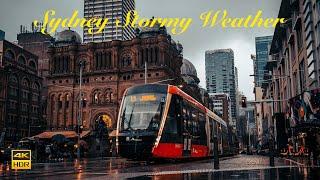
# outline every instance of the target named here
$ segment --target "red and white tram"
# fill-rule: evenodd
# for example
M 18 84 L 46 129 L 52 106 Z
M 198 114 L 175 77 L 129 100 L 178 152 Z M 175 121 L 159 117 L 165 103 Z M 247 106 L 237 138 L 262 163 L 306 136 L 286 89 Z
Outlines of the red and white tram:
M 229 151 L 228 135 L 227 124 L 219 117 L 200 103 L 177 87 L 170 85 L 149 84 L 131 87 L 125 93 L 121 105 L 118 118 L 116 137 L 117 149 L 120 156 L 132 159 L 174 159 L 197 158 L 201 158 L 213 156 L 213 137 L 217 135 L 218 143 L 218 152 L 221 155 Z

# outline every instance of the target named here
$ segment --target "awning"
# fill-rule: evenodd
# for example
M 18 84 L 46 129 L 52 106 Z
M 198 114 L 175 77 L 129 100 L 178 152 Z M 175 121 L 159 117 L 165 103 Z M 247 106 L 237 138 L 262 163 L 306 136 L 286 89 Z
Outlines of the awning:
M 89 131 L 84 131 L 80 134 L 80 138 L 87 137 L 90 133 L 92 131 L 87 130 Z
M 109 137 L 116 137 L 116 130 L 113 130 L 110 134 L 109 132 Z
M 33 138 L 46 139 L 50 139 L 55 135 L 60 134 L 66 137 L 67 138 L 76 138 L 78 137 L 76 132 L 74 131 L 46 131 L 44 132 L 39 134 L 35 136 L 33 136 Z M 84 131 L 80 134 L 80 138 L 82 138 L 88 136 L 90 133 L 90 131 Z
M 307 130 L 307 131 L 311 129 L 319 129 L 320 127 L 320 122 L 319 122 L 320 120 L 318 119 L 312 119 L 308 120 L 304 122 L 302 122 L 296 125 L 294 128 L 296 131 L 294 132 L 300 131 Z

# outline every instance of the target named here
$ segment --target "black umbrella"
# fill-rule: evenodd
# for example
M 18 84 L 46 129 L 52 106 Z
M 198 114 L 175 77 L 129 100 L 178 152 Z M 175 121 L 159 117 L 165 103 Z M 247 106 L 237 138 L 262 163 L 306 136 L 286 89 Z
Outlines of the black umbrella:
M 60 134 L 55 134 L 57 135 L 52 136 L 52 141 L 59 143 L 63 143 L 67 141 L 66 137 L 64 135 Z
M 67 142 L 67 146 L 72 146 L 73 147 L 76 143 L 72 141 L 68 141 L 70 142 Z

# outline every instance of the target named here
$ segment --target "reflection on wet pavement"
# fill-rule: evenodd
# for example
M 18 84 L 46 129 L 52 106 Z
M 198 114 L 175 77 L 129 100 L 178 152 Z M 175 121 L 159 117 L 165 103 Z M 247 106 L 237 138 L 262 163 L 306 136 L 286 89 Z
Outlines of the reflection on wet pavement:
M 194 180 L 192 179 L 199 180 L 226 180 L 235 179 L 239 180 L 256 179 L 275 180 L 273 179 L 286 180 L 295 180 L 306 179 L 315 180 L 320 179 L 320 168 L 301 168 L 295 167 L 291 168 L 283 167 L 281 168 L 275 168 L 267 169 L 239 171 L 222 171 L 202 173 L 192 173 L 176 174 L 162 175 L 148 176 L 144 176 L 129 178 L 131 180 L 165 180 L 169 179 L 182 180 Z
M 14 177 L 34 179 L 34 178 L 41 179 L 88 179 L 124 179 L 128 178 L 141 179 L 199 179 L 268 179 L 275 179 L 271 177 L 276 177 L 279 179 L 297 179 L 309 177 L 319 177 L 319 175 L 313 172 L 320 170 L 315 168 L 316 169 L 307 168 L 303 163 L 279 158 L 275 158 L 275 164 L 276 168 L 271 168 L 269 165 L 269 158 L 264 156 L 255 156 L 241 155 L 237 156 L 220 159 L 220 170 L 215 170 L 213 166 L 213 160 L 211 159 L 187 162 L 172 162 L 150 163 L 135 161 L 131 161 L 121 158 L 98 159 L 94 159 L 70 162 L 34 164 L 31 171 L 11 171 L 8 167 L 2 165 L 1 172 L 3 178 L 12 178 Z

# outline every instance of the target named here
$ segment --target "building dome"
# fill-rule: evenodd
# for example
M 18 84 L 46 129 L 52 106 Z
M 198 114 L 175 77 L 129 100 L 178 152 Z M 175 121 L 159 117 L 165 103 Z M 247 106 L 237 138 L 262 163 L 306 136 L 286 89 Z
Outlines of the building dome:
M 181 67 L 181 73 L 182 77 L 186 83 L 192 85 L 196 85 L 200 82 L 197 76 L 197 72 L 195 67 L 194 66 L 189 60 L 185 59 L 183 59 L 182 63 L 183 63 Z
M 187 59 L 183 59 L 182 63 L 183 63 L 181 67 L 181 74 L 183 75 L 187 75 L 197 77 L 197 73 L 196 69 L 192 63 L 188 60 Z
M 56 34 L 55 37 L 55 43 L 63 44 L 67 44 L 80 43 L 82 42 L 81 36 L 76 32 L 72 30 L 68 29 L 69 30 L 65 30 Z
M 155 36 L 159 34 L 168 35 L 166 28 L 165 26 L 161 27 L 161 24 L 157 22 L 153 27 L 145 27 L 137 28 L 136 31 L 136 35 L 141 38 L 145 38 Z M 150 21 L 154 20 L 152 19 L 154 18 L 150 19 Z

